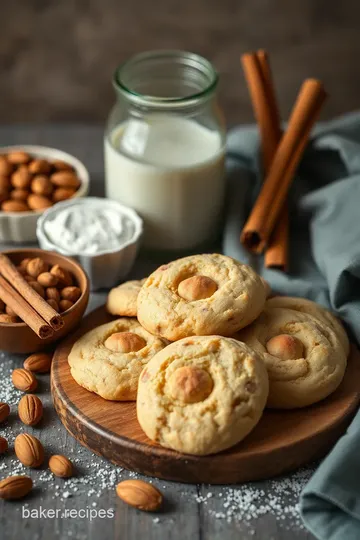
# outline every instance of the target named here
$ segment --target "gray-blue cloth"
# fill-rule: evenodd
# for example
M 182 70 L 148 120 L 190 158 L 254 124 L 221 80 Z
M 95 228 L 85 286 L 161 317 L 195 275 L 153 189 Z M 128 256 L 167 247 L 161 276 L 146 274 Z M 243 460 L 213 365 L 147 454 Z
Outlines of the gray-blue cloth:
M 309 298 L 331 309 L 344 320 L 356 340 L 360 344 L 360 113 L 354 113 L 320 125 L 314 131 L 312 141 L 304 156 L 289 194 L 290 216 L 290 264 L 288 273 L 263 268 L 263 258 L 249 254 L 239 241 L 240 233 L 259 190 L 262 181 L 259 172 L 259 142 L 257 130 L 254 126 L 239 127 L 231 131 L 228 138 L 228 195 L 223 242 L 224 253 L 253 266 L 270 284 L 273 290 L 282 294 Z M 346 435 L 340 439 L 330 454 L 322 463 L 301 496 L 301 512 L 305 524 L 317 538 L 329 540 L 360 540 L 360 412 L 358 412 Z

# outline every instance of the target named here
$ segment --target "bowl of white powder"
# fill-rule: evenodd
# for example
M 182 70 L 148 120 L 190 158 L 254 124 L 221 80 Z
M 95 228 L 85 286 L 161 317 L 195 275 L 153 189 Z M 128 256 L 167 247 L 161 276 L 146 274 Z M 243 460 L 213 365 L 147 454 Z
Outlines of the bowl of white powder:
M 57 204 L 43 213 L 37 224 L 37 237 L 41 248 L 58 252 L 64 255 L 76 258 L 88 274 L 91 284 L 91 289 L 111 288 L 125 278 L 130 271 L 135 260 L 143 230 L 143 222 L 137 213 L 132 209 L 112 200 L 94 197 L 85 197 L 80 199 L 68 200 Z

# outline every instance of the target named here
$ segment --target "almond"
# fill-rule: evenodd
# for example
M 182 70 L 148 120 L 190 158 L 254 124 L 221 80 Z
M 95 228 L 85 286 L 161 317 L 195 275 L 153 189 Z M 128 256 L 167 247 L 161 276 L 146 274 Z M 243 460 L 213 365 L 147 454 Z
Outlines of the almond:
M 23 189 L 28 188 L 31 182 L 32 176 L 31 174 L 30 174 L 26 165 L 22 165 L 12 174 L 11 178 L 11 182 L 14 188 Z
M 116 488 L 117 495 L 126 503 L 140 510 L 149 511 L 155 511 L 159 509 L 162 503 L 163 498 L 161 493 L 152 485 L 140 480 L 126 480 L 119 483 Z
M 33 259 L 31 258 L 26 258 L 22 259 L 19 265 L 19 266 L 25 270 L 27 269 L 27 267 L 28 263 Z
M 74 303 L 79 299 L 81 295 L 81 291 L 79 287 L 71 286 L 62 289 L 61 294 L 62 299 L 67 300 L 68 300 Z
M 30 477 L 26 476 L 11 476 L 4 479 L 0 482 L 0 498 L 7 500 L 19 499 L 27 495 L 32 489 L 33 483 Z
M 59 313 L 59 308 L 60 310 L 58 303 L 53 299 L 47 299 L 47 303 L 58 313 Z
M 27 202 L 29 207 L 33 210 L 39 210 L 51 207 L 53 203 L 52 202 L 51 200 L 44 196 L 38 195 L 36 194 L 32 194 L 28 196 Z
M 33 174 L 46 174 L 50 172 L 51 168 L 51 166 L 49 162 L 43 159 L 34 159 L 29 165 L 29 171 Z
M 10 413 L 10 408 L 8 404 L 6 403 L 0 402 L 0 423 L 4 422 L 8 417 Z
M 20 420 L 25 424 L 31 426 L 37 425 L 40 421 L 43 415 L 43 406 L 41 400 L 37 396 L 30 394 L 23 396 L 20 401 L 18 407 L 18 412 Z
M 46 353 L 34 353 L 27 358 L 24 362 L 23 367 L 27 370 L 37 373 L 47 373 L 50 371 L 52 359 L 52 354 Z
M 48 264 L 40 258 L 38 256 L 37 258 L 31 259 L 26 266 L 27 274 L 35 278 L 37 278 L 41 273 L 49 271 L 48 270 Z
M 70 272 L 63 268 L 58 265 L 54 265 L 51 269 L 50 271 L 53 275 L 57 276 L 59 282 L 59 286 L 64 287 L 71 286 L 73 282 L 72 276 L 71 276 Z
M 69 199 L 70 198 L 76 193 L 76 190 L 71 188 L 57 188 L 54 192 L 52 198 L 54 202 L 58 202 Z
M 31 156 L 27 153 L 22 151 L 14 151 L 7 154 L 7 160 L 11 163 L 16 165 L 25 164 L 27 163 L 31 160 Z
M 29 191 L 25 189 L 13 189 L 10 194 L 10 198 L 13 200 L 21 201 L 25 202 L 27 199 L 29 195 Z
M 53 186 L 48 177 L 44 175 L 36 175 L 33 179 L 31 183 L 31 190 L 36 194 L 43 196 L 50 196 L 53 191 Z
M 57 288 L 55 287 L 50 287 L 46 288 L 46 297 L 49 299 L 55 300 L 58 303 L 60 300 L 60 294 Z
M 52 174 L 50 178 L 51 182 L 55 185 L 59 187 L 64 187 L 77 189 L 79 187 L 80 183 L 79 179 L 74 172 L 70 171 L 60 171 Z
M 73 171 L 73 167 L 69 164 L 61 160 L 55 160 L 52 164 L 55 169 L 60 171 L 65 170 L 69 171 Z
M 49 272 L 43 272 L 38 276 L 37 280 L 42 286 L 46 288 L 49 287 L 54 287 L 56 286 L 58 282 L 58 277 L 53 274 Z
M 13 309 L 8 306 L 7 305 L 5 311 L 7 315 L 9 315 L 13 317 L 17 317 L 17 315 Z
M 0 175 L 0 192 L 4 192 L 8 191 L 11 187 L 10 181 L 8 177 Z
M 25 202 L 16 200 L 7 200 L 3 202 L 1 206 L 1 210 L 5 212 L 24 212 L 29 211 L 29 208 Z
M 8 444 L 7 440 L 3 437 L 0 436 L 0 455 L 5 453 L 8 449 Z
M 0 323 L 9 324 L 17 323 L 20 322 L 18 317 L 16 317 L 6 314 L 0 314 Z
M 72 302 L 68 300 L 61 300 L 59 303 L 60 312 L 63 313 L 63 312 L 68 310 L 69 309 L 74 305 L 73 302 Z
M 31 392 L 36 390 L 38 383 L 36 378 L 31 371 L 25 369 L 19 368 L 21 369 L 15 369 L 12 373 L 12 381 L 14 386 L 18 389 L 25 392 L 29 391 Z
M 6 156 L 1 155 L 0 158 L 0 174 L 6 176 L 10 175 L 13 170 L 13 165 L 7 160 Z
M 36 281 L 29 281 L 29 285 L 43 298 L 45 298 L 45 291 L 41 284 Z
M 39 467 L 43 463 L 44 459 L 44 449 L 40 441 L 35 437 L 27 433 L 22 433 L 15 438 L 14 447 L 15 453 L 18 458 L 22 464 L 28 467 L 35 468 Z
M 73 466 L 70 460 L 66 457 L 62 455 L 52 455 L 49 461 L 49 467 L 55 476 L 66 478 L 73 476 Z

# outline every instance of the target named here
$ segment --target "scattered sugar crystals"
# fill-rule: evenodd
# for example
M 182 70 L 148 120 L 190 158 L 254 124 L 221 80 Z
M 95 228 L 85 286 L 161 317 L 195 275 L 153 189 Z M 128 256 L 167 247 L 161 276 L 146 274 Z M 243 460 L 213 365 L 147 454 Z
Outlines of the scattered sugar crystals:
M 16 420 L 15 411 L 22 394 L 10 384 L 11 370 L 22 365 L 22 360 L 10 361 L 0 352 L 0 400 L 10 404 L 12 413 L 8 421 L 0 427 L 0 434 L 7 438 L 11 447 L 17 434 L 24 430 L 32 433 L 43 441 L 48 453 L 63 453 L 69 457 L 74 464 L 78 475 L 68 479 L 58 479 L 45 467 L 38 470 L 30 470 L 22 465 L 11 450 L 7 455 L 0 457 L 0 479 L 8 475 L 27 474 L 31 476 L 35 486 L 52 499 L 76 507 L 78 497 L 82 497 L 80 504 L 86 503 L 94 508 L 102 502 L 98 499 L 104 494 L 115 493 L 114 488 L 119 481 L 130 478 L 142 478 L 138 474 L 115 466 L 88 451 L 69 437 L 52 410 L 48 376 L 40 376 L 40 390 L 39 395 L 44 405 L 45 430 L 28 428 Z M 312 468 L 305 468 L 285 477 L 266 482 L 250 483 L 237 486 L 183 486 L 169 482 L 154 482 L 172 502 L 173 511 L 150 518 L 154 524 L 172 524 L 177 514 L 183 512 L 186 505 L 190 505 L 191 513 L 193 505 L 199 505 L 204 520 L 210 524 L 216 521 L 226 527 L 228 523 L 238 523 L 247 538 L 252 538 L 262 517 L 266 515 L 276 521 L 276 526 L 292 530 L 299 530 L 302 526 L 299 514 L 298 504 L 300 493 L 314 472 Z M 39 502 L 35 498 L 30 501 L 30 506 L 35 505 Z M 144 477 L 146 481 L 153 483 L 152 479 Z

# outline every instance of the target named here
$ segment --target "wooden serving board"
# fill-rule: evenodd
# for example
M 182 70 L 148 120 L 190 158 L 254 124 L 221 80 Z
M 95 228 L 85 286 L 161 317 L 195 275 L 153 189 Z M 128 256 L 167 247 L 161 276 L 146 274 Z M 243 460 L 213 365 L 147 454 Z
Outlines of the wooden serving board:
M 266 410 L 259 423 L 246 439 L 231 449 L 215 455 L 201 457 L 182 454 L 164 448 L 149 440 L 141 429 L 137 421 L 135 402 L 119 402 L 107 401 L 79 386 L 71 376 L 67 358 L 73 344 L 84 333 L 111 320 L 104 307 L 100 307 L 85 318 L 79 330 L 60 345 L 54 356 L 51 375 L 52 396 L 57 413 L 67 430 L 82 444 L 116 464 L 144 474 L 170 480 L 194 483 L 227 484 L 266 479 L 295 469 L 326 454 L 345 430 L 356 410 L 360 400 L 360 353 L 353 346 L 344 380 L 334 395 L 317 404 L 300 410 L 286 411 Z

